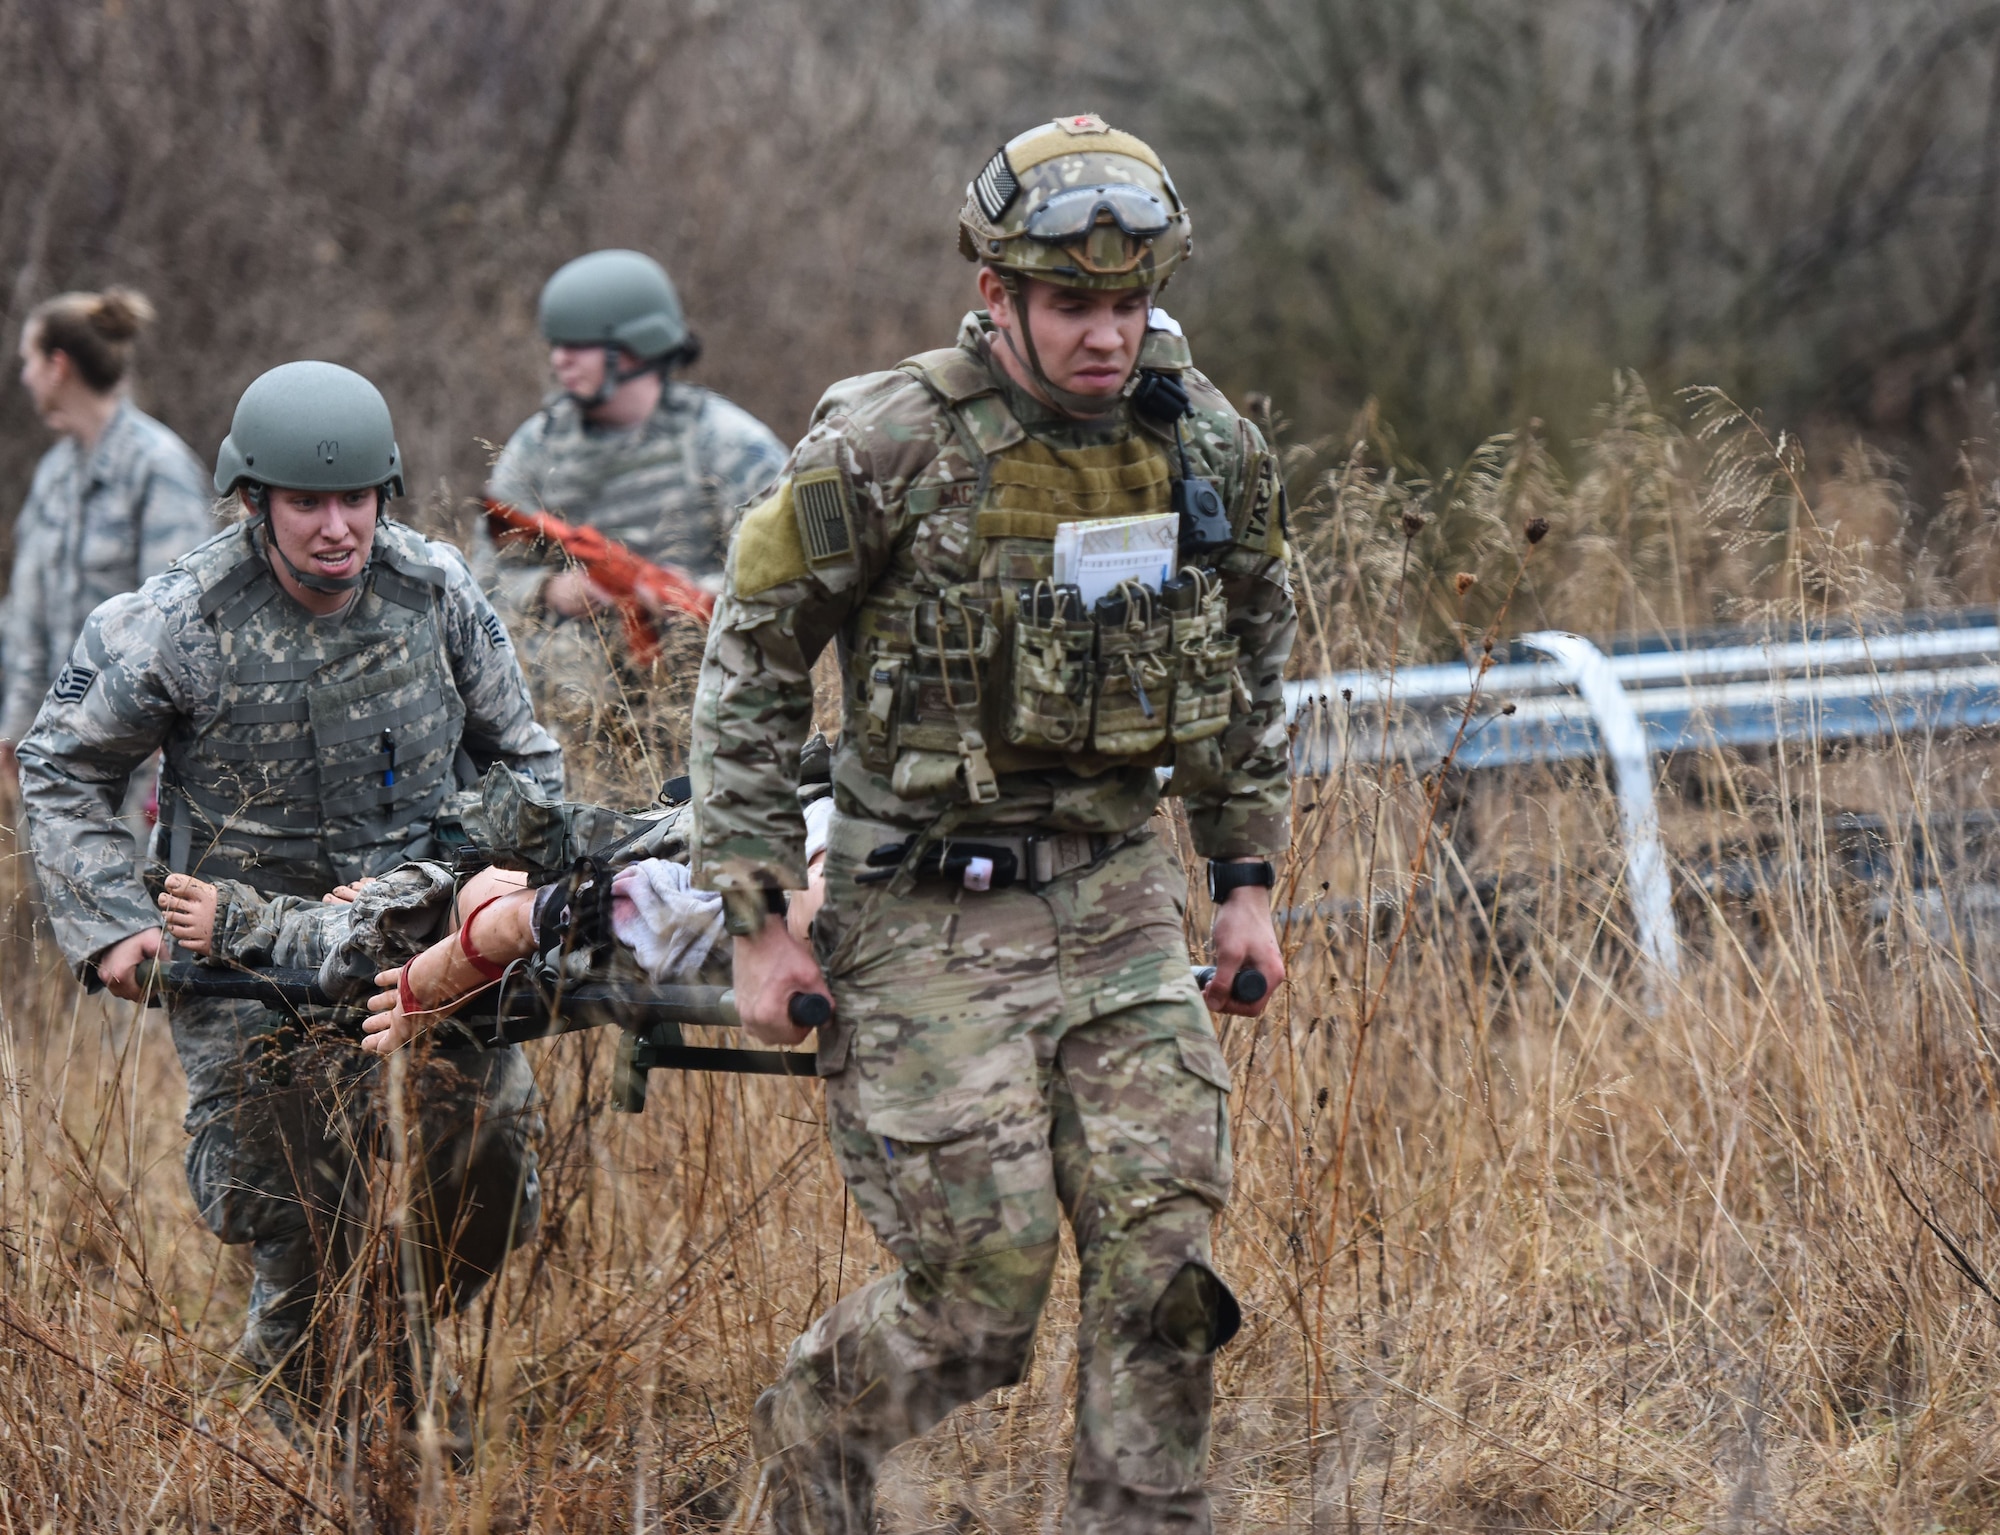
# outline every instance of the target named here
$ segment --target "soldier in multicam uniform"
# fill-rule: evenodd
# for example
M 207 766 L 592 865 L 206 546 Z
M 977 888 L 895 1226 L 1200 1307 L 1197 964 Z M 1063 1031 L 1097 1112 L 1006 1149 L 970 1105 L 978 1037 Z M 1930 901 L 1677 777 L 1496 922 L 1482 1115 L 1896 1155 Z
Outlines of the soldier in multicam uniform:
M 633 250 L 603 250 L 571 260 L 547 281 L 539 303 L 540 324 L 559 389 L 513 434 L 492 470 L 486 493 L 491 499 L 598 529 L 653 563 L 675 566 L 712 584 L 719 580 L 736 511 L 770 486 L 784 460 L 784 449 L 768 428 L 726 398 L 671 377 L 672 368 L 692 362 L 700 351 L 668 276 L 656 261 Z M 561 698 L 560 714 L 573 720 L 594 698 L 606 677 L 604 627 L 588 620 L 609 599 L 579 570 L 564 570 L 513 543 L 495 550 L 482 525 L 479 567 L 501 616 L 520 645 L 540 699 L 553 705 L 566 691 L 581 689 L 578 699 Z
M 1189 249 L 1187 211 L 1153 151 L 1092 116 L 1045 124 L 1009 142 L 969 188 L 960 233 L 987 308 L 966 318 L 957 345 L 830 389 L 774 492 L 741 523 L 697 692 L 693 760 L 697 881 L 724 893 L 742 1020 L 766 1042 L 795 1042 L 786 1007 L 794 992 L 830 994 L 835 1016 L 819 1037 L 833 1149 L 857 1203 L 900 1264 L 898 1272 L 842 1299 L 799 1339 L 753 1415 L 761 1485 L 779 1532 L 867 1530 L 882 1455 L 987 1391 L 1022 1379 L 1068 1218 L 1082 1264 L 1077 1423 L 1065 1518 L 1069 1531 L 1204 1530 L 1213 1353 L 1239 1326 L 1238 1305 L 1211 1265 L 1210 1223 L 1229 1195 L 1228 1072 L 1183 947 L 1183 874 L 1151 829 L 1165 765 L 1218 900 L 1211 1009 L 1255 1013 L 1229 997 L 1239 969 L 1284 974 L 1269 912 L 1270 856 L 1288 843 L 1288 780 L 1281 678 L 1295 631 L 1276 461 L 1256 432 L 1193 367 L 1178 333 L 1149 326 L 1151 299 Z M 800 824 L 786 773 L 811 716 L 810 665 L 830 639 L 840 648 L 845 706 L 822 909 L 810 951 L 765 917 L 780 890 L 803 885 Z M 1089 611 L 1052 585 L 1053 540 L 1060 523 L 1181 511 L 1183 570 L 1157 592 L 1125 588 Z
M 142 964 L 162 949 L 160 918 L 134 871 L 133 847 L 116 819 L 118 785 L 154 749 L 163 750 L 162 808 L 153 848 L 169 869 L 243 881 L 266 893 L 313 896 L 427 853 L 433 814 L 450 790 L 497 761 L 560 790 L 562 752 L 535 720 L 513 647 L 458 552 L 380 516 L 403 477 L 387 405 L 366 378 L 331 364 L 301 361 L 266 372 L 243 393 L 213 483 L 250 514 L 143 585 L 94 611 L 19 754 L 30 833 L 60 945 L 81 974 L 130 999 L 142 995 Z M 189 1085 L 187 1177 L 202 1218 L 224 1242 L 251 1244 L 254 1279 L 241 1356 L 283 1388 L 275 1416 L 312 1397 L 322 1356 L 310 1322 L 322 1280 L 346 1269 L 383 1112 L 376 1061 L 353 1044 L 300 1035 L 285 1017 L 248 1002 L 206 1000 L 174 1006 L 169 1021 Z M 422 1152 L 411 1199 L 426 1295 L 447 1310 L 470 1299 L 538 1217 L 534 1085 L 524 1058 L 512 1050 L 413 1069 L 409 1091 Z
M 62 439 L 42 457 L 15 526 L 15 551 L 4 635 L 5 687 L 0 706 L 0 751 L 21 740 L 93 608 L 151 578 L 214 531 L 202 469 L 180 437 L 133 405 L 123 386 L 131 364 L 133 338 L 152 316 L 151 306 L 136 293 L 116 288 L 103 293 L 68 293 L 32 310 L 20 340 L 21 376 L 41 417 Z

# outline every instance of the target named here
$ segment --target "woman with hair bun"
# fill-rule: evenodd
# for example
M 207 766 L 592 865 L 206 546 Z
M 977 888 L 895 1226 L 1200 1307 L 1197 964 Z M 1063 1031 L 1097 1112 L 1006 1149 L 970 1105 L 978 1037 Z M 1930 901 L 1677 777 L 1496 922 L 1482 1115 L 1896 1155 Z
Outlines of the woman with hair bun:
M 214 531 L 204 471 L 182 439 L 133 405 L 125 389 L 136 334 L 153 318 L 152 306 L 136 292 L 116 287 L 101 293 L 73 292 L 50 299 L 31 312 L 20 339 L 21 379 L 42 419 L 61 438 L 41 459 L 15 526 L 15 551 L 4 638 L 5 685 L 0 700 L 0 754 L 11 767 L 11 746 L 26 734 L 50 688 L 56 684 L 86 618 L 102 601 L 136 588 Z

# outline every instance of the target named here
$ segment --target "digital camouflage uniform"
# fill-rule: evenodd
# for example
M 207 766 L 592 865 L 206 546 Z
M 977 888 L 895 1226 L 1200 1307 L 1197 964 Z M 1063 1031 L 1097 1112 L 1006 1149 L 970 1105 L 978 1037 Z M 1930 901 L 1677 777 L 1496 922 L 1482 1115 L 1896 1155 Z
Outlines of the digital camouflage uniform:
M 153 750 L 163 751 L 162 821 L 153 841 L 157 859 L 208 878 L 237 878 L 268 894 L 308 897 L 425 854 L 437 805 L 472 770 L 500 761 L 560 791 L 561 749 L 535 721 L 514 650 L 457 551 L 381 519 L 359 596 L 339 615 L 317 619 L 277 587 L 256 521 L 218 533 L 163 573 L 92 613 L 19 756 L 30 836 L 60 946 L 83 975 L 110 945 L 159 923 L 117 816 L 118 785 Z M 254 1280 L 243 1354 L 304 1390 L 312 1379 L 300 1344 L 322 1276 L 344 1272 L 370 1157 L 383 1131 L 382 1061 L 344 1040 L 305 1035 L 285 1017 L 253 1003 L 207 999 L 174 1006 L 169 1020 L 189 1085 L 187 1176 L 202 1218 L 224 1242 L 252 1244 Z M 414 1210 L 429 1291 L 455 1306 L 475 1292 L 537 1216 L 534 1088 L 525 1059 L 512 1050 L 424 1062 L 408 1078 L 421 1160 Z
M 784 460 L 784 449 L 772 433 L 749 413 L 707 389 L 667 379 L 656 411 L 632 428 L 607 428 L 588 424 L 577 401 L 559 392 L 515 432 L 495 465 L 487 487 L 488 497 L 530 511 L 545 511 L 573 524 L 594 526 L 649 561 L 676 566 L 697 577 L 719 577 L 737 510 L 772 484 Z M 497 609 L 519 645 L 543 715 L 580 730 L 603 704 L 608 675 L 606 641 L 619 631 L 609 614 L 564 620 L 539 602 L 541 586 L 558 567 L 515 544 L 496 549 L 481 522 L 476 560 Z
M 1289 837 L 1282 677 L 1294 630 L 1274 463 L 1257 433 L 1190 364 L 1179 337 L 1151 331 L 1139 365 L 1179 376 L 1195 406 L 1183 423 L 1191 471 L 1218 482 L 1236 540 L 1214 563 L 1228 618 L 1207 604 L 1154 635 L 1166 646 L 1095 678 L 1023 628 L 1021 589 L 1049 577 L 1057 521 L 1165 510 L 1172 442 L 1123 407 L 1088 424 L 1054 413 L 1011 384 L 989 356 L 990 321 L 969 315 L 955 348 L 834 386 L 772 496 L 745 516 L 696 695 L 694 763 L 697 882 L 728 892 L 803 885 L 802 835 L 788 770 L 811 719 L 810 663 L 830 640 L 839 644 L 846 690 L 825 898 L 814 937 L 836 1004 L 819 1046 L 834 1150 L 857 1202 L 901 1268 L 839 1302 L 797 1341 L 755 1424 L 780 1529 L 866 1530 L 879 1457 L 965 1402 L 1022 1377 L 1068 1218 L 1082 1259 L 1077 1428 L 1065 1523 L 1070 1531 L 1204 1530 L 1212 1352 L 1236 1326 L 1235 1302 L 1210 1267 L 1209 1225 L 1229 1195 L 1228 1073 L 1185 955 L 1182 872 L 1149 828 L 1168 763 L 1199 853 L 1218 858 L 1276 854 Z M 1052 879 L 980 893 L 937 878 L 872 882 L 896 867 L 900 843 L 1009 833 L 1046 835 Z
M 90 613 L 104 600 L 139 587 L 214 531 L 204 472 L 176 433 L 122 400 L 89 453 L 67 436 L 43 455 L 15 525 L 15 551 L 4 632 L 5 692 L 0 707 L 0 740 L 18 742 L 25 734 Z
M 264 894 L 241 880 L 216 880 L 217 903 L 208 953 L 197 962 L 220 969 L 255 968 L 306 969 L 316 971 L 322 991 L 335 1000 L 360 1004 L 376 992 L 375 978 L 383 971 L 403 965 L 450 931 L 457 885 L 451 869 L 434 861 L 411 861 L 361 885 L 350 902 L 331 903 L 319 898 Z

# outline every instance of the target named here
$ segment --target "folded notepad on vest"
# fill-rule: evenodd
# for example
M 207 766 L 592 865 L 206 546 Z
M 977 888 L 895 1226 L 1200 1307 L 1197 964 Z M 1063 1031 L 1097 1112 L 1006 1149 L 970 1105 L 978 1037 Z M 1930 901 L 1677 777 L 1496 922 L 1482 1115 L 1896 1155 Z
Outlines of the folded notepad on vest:
M 1173 575 L 1177 553 L 1178 519 L 1170 513 L 1082 522 L 1064 522 L 1057 526 L 1054 548 L 1054 582 L 1079 588 L 1087 609 L 1125 580 L 1135 581 L 1156 592 Z

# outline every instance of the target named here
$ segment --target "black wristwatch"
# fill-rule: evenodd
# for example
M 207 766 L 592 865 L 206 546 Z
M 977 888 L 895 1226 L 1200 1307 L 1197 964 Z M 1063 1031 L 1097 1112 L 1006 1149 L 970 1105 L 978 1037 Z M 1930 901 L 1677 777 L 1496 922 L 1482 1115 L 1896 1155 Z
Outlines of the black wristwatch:
M 1208 890 L 1211 902 L 1221 904 L 1234 889 L 1247 886 L 1260 886 L 1267 889 L 1275 888 L 1275 868 L 1269 860 L 1234 862 L 1210 860 L 1208 864 Z

